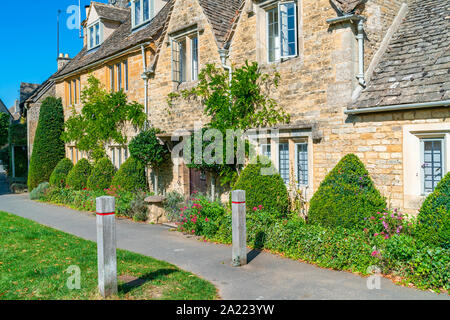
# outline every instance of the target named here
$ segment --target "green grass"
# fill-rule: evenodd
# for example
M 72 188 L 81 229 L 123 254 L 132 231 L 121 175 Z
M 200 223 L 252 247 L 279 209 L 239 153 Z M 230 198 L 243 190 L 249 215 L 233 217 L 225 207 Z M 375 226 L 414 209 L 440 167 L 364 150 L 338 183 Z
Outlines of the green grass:
M 24 299 L 35 300 L 100 299 L 97 288 L 97 250 L 96 243 L 79 238 L 4 212 L 0 212 L 0 300 Z M 113 299 L 146 299 L 191 300 L 209 300 L 217 298 L 217 290 L 212 284 L 172 265 L 152 258 L 122 250 L 117 250 L 119 285 L 119 295 Z M 78 266 L 81 270 L 81 290 L 68 290 L 66 283 L 71 274 L 64 272 L 72 265 Z

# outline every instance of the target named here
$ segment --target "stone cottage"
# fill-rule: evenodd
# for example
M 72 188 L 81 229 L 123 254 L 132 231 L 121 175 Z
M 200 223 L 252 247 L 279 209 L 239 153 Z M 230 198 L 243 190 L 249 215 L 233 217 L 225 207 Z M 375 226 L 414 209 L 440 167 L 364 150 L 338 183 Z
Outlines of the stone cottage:
M 379 189 L 392 206 L 414 213 L 426 194 L 430 193 L 450 167 L 450 108 L 449 69 L 450 63 L 449 2 L 440 0 L 294 0 L 289 1 L 259 0 L 133 0 L 104 4 L 93 2 L 87 9 L 87 18 L 84 22 L 84 49 L 63 69 L 54 75 L 57 96 L 62 96 L 68 117 L 73 107 L 80 109 L 79 93 L 89 74 L 93 74 L 112 90 L 125 90 L 129 98 L 144 104 L 150 124 L 165 131 L 161 139 L 167 139 L 178 129 L 192 130 L 195 121 L 204 120 L 201 105 L 178 101 L 168 113 L 167 94 L 195 86 L 199 72 L 208 62 L 225 67 L 242 65 L 246 60 L 258 62 L 264 72 L 277 72 L 281 73 L 280 86 L 273 96 L 291 116 L 291 124 L 265 129 L 280 132 L 278 139 L 267 140 L 267 136 L 256 137 L 257 150 L 270 157 L 287 184 L 297 183 L 309 200 L 327 174 L 345 154 L 354 153 L 364 162 Z M 165 191 L 174 190 L 187 194 L 194 190 L 207 190 L 209 175 L 187 169 L 184 164 L 168 165 L 160 185 Z M 118 168 L 128 156 L 127 146 L 110 145 L 108 153 Z M 68 156 L 75 161 L 84 156 L 73 146 L 67 146 Z M 130 129 L 128 133 L 131 138 L 137 133 Z

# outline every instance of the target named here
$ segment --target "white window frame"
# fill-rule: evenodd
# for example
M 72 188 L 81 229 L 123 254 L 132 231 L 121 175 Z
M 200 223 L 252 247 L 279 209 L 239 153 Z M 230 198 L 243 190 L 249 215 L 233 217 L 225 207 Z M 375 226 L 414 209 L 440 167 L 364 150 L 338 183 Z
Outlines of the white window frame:
M 307 141 L 303 142 L 301 142 L 295 143 L 295 178 L 299 187 L 305 187 L 309 186 L 310 174 L 310 166 L 309 155 L 310 151 L 309 149 L 309 145 Z M 299 181 L 299 167 L 298 148 L 302 145 L 306 145 L 307 147 L 307 182 L 308 183 L 304 184 Z
M 441 143 L 441 163 L 442 167 L 441 168 L 442 172 L 441 175 L 441 179 L 443 179 L 447 171 L 446 166 L 445 156 L 446 154 L 446 137 L 444 136 L 439 136 L 435 137 L 424 137 L 420 138 L 420 153 L 421 175 L 421 191 L 422 195 L 426 196 L 433 192 L 434 190 L 430 192 L 425 191 L 425 171 L 423 167 L 421 166 L 423 165 L 425 161 L 424 157 L 425 149 L 425 142 L 430 141 L 440 141 Z
M 192 81 L 196 81 L 198 80 L 199 70 L 199 61 L 198 42 L 199 40 L 197 35 L 194 36 L 190 37 L 191 51 L 191 79 Z M 196 40 L 196 45 L 195 43 Z
M 138 28 L 147 23 L 153 19 L 155 15 L 155 0 L 148 0 L 148 7 L 149 5 L 148 11 L 149 15 L 148 19 L 144 19 L 144 0 L 132 0 L 131 3 L 132 29 Z M 136 1 L 140 1 L 139 23 L 136 23 Z
M 172 77 L 172 81 L 179 84 L 184 83 L 191 81 L 197 81 L 199 72 L 200 61 L 199 52 L 199 34 L 197 28 L 176 36 L 170 38 L 171 50 Z M 193 46 L 195 37 L 197 40 L 197 71 L 194 75 L 194 69 L 193 52 L 194 54 Z M 186 44 L 185 61 L 183 65 L 182 49 L 181 51 L 183 41 Z
M 299 56 L 298 55 L 298 47 L 299 43 L 298 38 L 298 6 L 296 1 L 292 1 L 280 2 L 279 0 L 276 6 L 268 6 L 264 8 L 266 12 L 265 16 L 266 16 L 265 26 L 266 30 L 266 58 L 269 63 L 273 63 L 282 61 L 283 59 L 287 59 Z M 294 6 L 294 14 L 295 36 L 295 53 L 290 55 L 289 54 L 283 55 L 283 46 L 281 24 L 282 18 L 281 11 L 281 7 L 291 4 L 295 5 Z M 278 11 L 278 36 L 279 40 L 278 46 L 279 54 L 279 58 L 278 58 L 275 50 L 275 59 L 273 60 L 270 59 L 269 43 L 269 12 L 275 9 L 275 7 Z M 274 47 L 277 48 L 277 45 Z
M 87 38 L 88 46 L 88 50 L 91 50 L 100 46 L 103 42 L 103 24 L 101 20 L 96 20 L 96 21 L 89 25 L 87 29 L 88 31 L 88 40 Z M 95 35 L 96 28 L 97 24 L 99 28 L 99 41 L 100 42 L 96 43 L 96 33 Z M 93 33 L 92 39 L 94 43 L 92 43 L 91 38 L 91 30 Z

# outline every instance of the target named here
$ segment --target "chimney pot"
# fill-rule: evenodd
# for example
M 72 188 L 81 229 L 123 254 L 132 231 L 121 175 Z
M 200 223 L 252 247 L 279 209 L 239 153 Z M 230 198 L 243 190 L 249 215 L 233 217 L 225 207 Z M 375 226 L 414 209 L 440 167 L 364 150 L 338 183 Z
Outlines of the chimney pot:
M 65 54 L 65 58 L 69 58 L 69 54 Z

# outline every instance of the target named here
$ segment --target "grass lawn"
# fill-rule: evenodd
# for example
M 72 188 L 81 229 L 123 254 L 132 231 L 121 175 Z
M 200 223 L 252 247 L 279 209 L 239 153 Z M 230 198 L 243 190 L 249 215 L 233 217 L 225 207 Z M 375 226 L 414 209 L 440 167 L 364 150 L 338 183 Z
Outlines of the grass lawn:
M 38 224 L 34 222 L 0 211 L 0 300 L 23 299 L 61 300 L 72 299 L 101 299 L 97 289 L 97 244 Z M 116 299 L 133 299 L 208 300 L 217 298 L 217 290 L 212 284 L 170 264 L 148 257 L 122 250 L 117 250 L 119 285 L 119 293 Z M 78 266 L 81 270 L 81 290 L 69 290 L 66 283 L 71 275 L 65 271 L 72 265 Z

